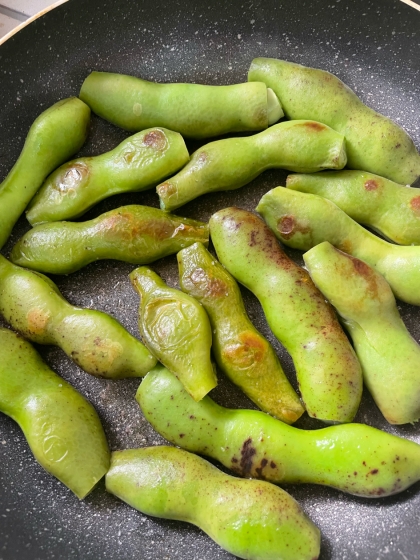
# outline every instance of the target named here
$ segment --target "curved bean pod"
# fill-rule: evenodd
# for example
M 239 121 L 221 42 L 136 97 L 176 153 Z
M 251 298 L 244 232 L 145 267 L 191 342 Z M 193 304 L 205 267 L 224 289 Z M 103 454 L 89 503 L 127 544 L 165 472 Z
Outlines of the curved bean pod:
M 355 349 L 362 366 L 365 383 L 382 413 L 390 424 L 412 423 L 420 419 L 420 347 L 408 332 L 398 312 L 394 296 L 388 284 L 380 274 L 363 262 L 337 250 L 327 241 L 316 246 L 304 255 L 304 261 L 314 282 L 336 309 L 344 321 L 344 325 L 352 338 Z
M 376 236 L 359 225 L 332 202 L 319 196 L 277 187 L 263 196 L 257 208 L 277 237 L 285 244 L 291 247 L 307 251 L 323 241 L 328 241 L 337 248 L 367 263 L 384 276 L 397 298 L 414 305 L 420 305 L 420 246 L 400 246 L 392 244 Z
M 158 433 L 172 443 L 190 451 L 206 455 L 215 459 L 241 476 L 260 478 L 277 483 L 312 483 L 329 486 L 354 495 L 365 497 L 379 497 L 392 495 L 402 491 L 420 479 L 420 444 L 387 433 L 363 424 L 347 424 L 332 426 L 317 430 L 302 430 L 286 424 L 260 411 L 228 409 L 220 406 L 207 396 L 198 403 L 191 398 L 176 378 L 169 371 L 157 365 L 143 380 L 135 396 L 144 415 Z
M 109 469 L 110 455 L 105 435 L 98 416 L 92 405 L 87 401 L 72 387 L 49 368 L 30 344 L 19 336 L 6 329 L 0 329 L 0 410 L 17 422 L 21 428 L 36 459 L 45 470 L 57 478 L 81 499 L 85 497 Z
M 110 378 L 141 377 L 156 365 L 156 360 L 141 342 L 127 332 L 119 322 L 105 313 L 95 310 L 78 308 L 69 304 L 52 281 L 43 275 L 26 270 L 12 264 L 0 255 L 0 312 L 9 323 L 26 338 L 35 343 L 57 345 L 81 368 L 92 375 Z
M 211 192 L 237 189 L 250 182 L 265 170 L 272 168 L 280 168 L 309 173 L 325 169 L 341 169 L 346 163 L 346 157 L 344 137 L 325 125 L 312 121 L 287 121 L 273 126 L 254 136 L 224 139 L 210 143 L 202 147 L 193 154 L 190 161 L 180 172 L 157 187 L 161 208 L 170 212 L 203 194 Z
M 364 104 L 351 89 L 335 76 L 326 71 L 302 66 L 291 62 L 269 58 L 257 58 L 252 61 L 248 76 L 249 81 L 263 81 L 276 93 L 282 104 L 286 116 L 291 119 L 311 119 L 324 123 L 345 136 L 349 168 L 371 172 L 401 184 L 412 184 L 420 175 L 420 155 L 412 140 L 404 130 L 388 118 L 376 112 Z
M 116 125 L 127 130 L 136 131 L 155 126 L 160 126 L 179 132 L 185 137 L 202 138 L 221 135 L 232 132 L 261 130 L 277 121 L 283 114 L 280 104 L 275 94 L 267 89 L 264 83 L 247 83 L 224 86 L 214 86 L 184 83 L 162 84 L 150 82 L 136 77 L 113 73 L 93 72 L 85 79 L 80 92 L 80 98 L 91 107 L 95 113 Z
M 361 399 L 363 382 L 360 364 L 331 307 L 309 277 L 308 273 L 297 265 L 284 253 L 274 235 L 261 219 L 250 212 L 234 208 L 227 208 L 216 213 L 209 219 L 212 241 L 220 261 L 235 278 L 253 292 L 260 301 L 269 325 L 275 335 L 292 356 L 303 401 L 309 415 L 327 422 L 349 422 L 354 418 Z
M 181 289 L 199 301 L 204 307 L 209 317 L 213 334 L 213 353 L 220 368 L 261 409 L 288 423 L 293 423 L 303 414 L 304 410 L 298 397 L 289 382 L 271 345 L 255 328 L 247 315 L 239 288 L 233 277 L 225 269 L 206 249 L 201 243 L 197 243 L 177 253 Z
M 48 177 L 30 203 L 26 216 L 29 222 L 33 225 L 43 222 L 63 220 L 79 217 L 99 201 L 117 193 L 142 191 L 152 187 L 185 165 L 189 159 L 189 154 L 181 135 L 175 132 L 160 128 L 145 130 L 128 138 L 111 151 L 95 157 L 80 158 L 64 164 Z
M 111 467 L 106 477 L 107 490 L 138 510 L 152 516 L 189 522 L 199 527 L 223 548 L 240 558 L 251 560 L 317 560 L 320 550 L 320 533 L 316 526 L 309 520 L 296 501 L 284 491 L 266 482 L 238 479 L 223 473 L 204 459 L 174 447 L 159 446 L 147 448 L 118 451 L 112 454 Z
M 402 245 L 420 245 L 420 190 L 406 186 L 400 185 L 382 177 L 367 172 L 346 170 L 337 172 L 333 171 L 324 173 L 307 175 L 297 174 L 288 176 L 286 186 L 290 189 L 318 195 L 330 200 L 357 222 L 368 226 L 390 240 Z
M 69 98 L 58 102 L 39 115 L 32 125 L 30 129 L 20 156 L 11 170 L 0 186 L 0 249 L 4 245 L 18 219 L 47 176 L 58 166 L 68 159 L 79 150 L 85 141 L 90 119 L 90 108 L 77 98 Z
M 208 243 L 208 225 L 202 222 L 178 217 L 151 207 L 135 205 L 130 205 L 107 212 L 87 222 L 55 222 L 38 225 L 26 233 L 13 248 L 10 257 L 15 264 L 42 272 L 57 274 L 68 274 L 76 271 L 92 262 L 103 259 L 114 259 L 136 264 L 147 264 L 165 256 L 172 254 L 197 241 Z

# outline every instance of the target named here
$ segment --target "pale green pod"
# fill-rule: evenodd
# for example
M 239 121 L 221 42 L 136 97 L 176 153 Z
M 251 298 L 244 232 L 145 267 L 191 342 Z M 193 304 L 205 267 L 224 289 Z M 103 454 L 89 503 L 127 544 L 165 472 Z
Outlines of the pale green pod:
M 0 255 L 0 313 L 11 326 L 32 342 L 58 346 L 79 366 L 85 371 L 93 375 L 108 378 L 141 377 L 156 365 L 156 360 L 142 343 L 125 330 L 123 326 L 114 318 L 100 311 L 80 308 L 72 305 L 64 298 L 54 283 L 47 277 L 14 265 Z
M 420 246 L 398 246 L 381 239 L 358 224 L 332 202 L 319 196 L 277 187 L 262 197 L 257 209 L 275 234 L 282 242 L 291 247 L 306 251 L 324 241 L 328 241 L 337 248 L 367 263 L 383 275 L 397 298 L 414 305 L 420 305 Z
M 45 470 L 57 478 L 81 499 L 91 492 L 97 483 L 109 470 L 110 455 L 105 435 L 99 418 L 93 406 L 72 387 L 49 368 L 32 346 L 21 337 L 6 329 L 0 329 L 0 410 L 9 416 L 19 424 L 36 459 Z
M 26 214 L 28 221 L 33 225 L 43 222 L 65 220 L 79 217 L 101 200 L 119 193 L 143 191 L 152 187 L 184 166 L 189 161 L 189 154 L 182 136 L 178 133 L 162 128 L 154 128 L 145 130 L 129 137 L 111 151 L 95 157 L 85 157 L 68 162 L 57 169 L 47 178 L 30 204 Z
M 158 185 L 157 192 L 160 198 L 160 205 L 163 210 L 171 211 L 203 194 L 211 192 L 238 189 L 251 181 L 264 171 L 271 168 L 280 168 L 305 173 L 315 172 L 324 169 L 342 169 L 347 162 L 344 137 L 325 125 L 312 121 L 286 121 L 273 126 L 258 134 L 246 137 L 222 139 L 205 145 L 196 151 L 187 165 L 173 177 Z
M 58 102 L 39 115 L 30 128 L 21 153 L 15 164 L 0 186 L 0 249 L 4 245 L 18 219 L 47 176 L 58 166 L 67 160 L 81 148 L 86 139 L 90 120 L 90 108 L 77 98 L 72 97 Z
M 260 408 L 287 423 L 294 423 L 304 412 L 301 402 L 287 378 L 272 346 L 253 325 L 247 315 L 239 288 L 235 280 L 227 271 L 207 250 L 201 243 L 197 243 L 177 253 L 181 289 L 199 301 L 205 309 L 209 317 L 213 333 L 213 353 L 220 369 Z
M 415 188 L 398 184 L 377 175 L 361 171 L 346 170 L 312 174 L 297 174 L 288 176 L 286 186 L 291 189 L 318 195 L 328 199 L 333 202 L 354 220 L 369 227 L 393 242 L 403 245 L 420 245 L 420 190 Z
M 91 107 L 95 113 L 116 125 L 127 130 L 136 131 L 155 126 L 161 126 L 181 133 L 184 137 L 205 138 L 233 132 L 263 130 L 283 116 L 281 106 L 275 94 L 266 87 L 264 83 L 247 83 L 224 86 L 217 86 L 182 83 L 163 84 L 150 82 L 133 76 L 103 72 L 92 72 L 85 80 L 81 87 L 80 98 Z
M 224 473 L 200 457 L 174 447 L 159 446 L 139 449 L 129 449 L 112 453 L 111 466 L 106 477 L 106 489 L 136 509 L 148 515 L 192 523 L 200 528 L 224 549 L 237 557 L 249 560 L 317 560 L 320 550 L 320 532 L 304 513 L 298 504 L 289 494 L 267 482 L 234 478 Z
M 282 250 L 275 236 L 261 219 L 253 213 L 236 208 L 226 208 L 213 215 L 210 220 L 210 229 L 212 241 L 220 261 L 235 278 L 253 292 L 259 300 L 270 328 L 292 357 L 303 402 L 310 416 L 329 423 L 350 422 L 357 412 L 361 397 L 363 385 L 361 367 L 349 342 L 339 323 L 334 311 L 314 284 L 306 271 L 294 263 Z
M 139 319 L 139 329 L 145 343 L 156 358 L 177 375 L 191 396 L 198 401 L 217 385 L 217 379 L 210 356 L 212 340 L 211 326 L 205 310 L 201 304 L 190 296 L 176 289 L 168 287 L 164 281 L 148 267 L 141 267 L 134 270 L 130 275 L 131 283 L 140 296 Z
M 350 494 L 368 498 L 384 497 L 398 493 L 420 480 L 420 445 L 412 441 L 392 435 L 364 424 L 353 423 L 337 425 L 315 430 L 303 430 L 286 424 L 261 411 L 240 409 L 227 409 L 217 404 L 208 396 L 197 403 L 187 393 L 180 382 L 169 371 L 159 365 L 145 376 L 135 396 L 146 418 L 157 432 L 172 443 L 186 450 L 211 457 L 241 476 L 260 478 L 279 484 L 302 483 L 325 485 Z
M 347 330 L 352 338 L 355 349 L 362 366 L 365 383 L 386 420 L 392 424 L 402 424 L 416 422 L 420 417 L 420 347 L 408 332 L 399 314 L 391 288 L 381 275 L 365 263 L 336 249 L 329 242 L 323 242 L 304 254 L 305 264 L 314 282 L 339 313 Z
M 248 76 L 249 81 L 264 82 L 276 93 L 281 102 L 286 116 L 291 119 L 310 119 L 324 123 L 345 136 L 348 161 L 348 167 L 373 173 L 401 184 L 412 184 L 420 175 L 420 154 L 408 134 L 394 122 L 365 105 L 352 90 L 334 75 L 323 70 L 305 67 L 291 62 L 269 58 L 257 58 L 252 61 Z

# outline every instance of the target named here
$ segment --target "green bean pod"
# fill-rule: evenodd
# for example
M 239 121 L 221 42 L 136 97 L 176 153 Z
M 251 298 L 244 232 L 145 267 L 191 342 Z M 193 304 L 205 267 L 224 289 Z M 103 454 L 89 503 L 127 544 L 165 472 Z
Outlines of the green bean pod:
M 189 522 L 199 527 L 219 545 L 237 557 L 250 560 L 317 560 L 320 550 L 320 534 L 318 529 L 308 518 L 294 499 L 283 490 L 263 481 L 238 479 L 224 473 L 200 457 L 173 447 L 160 446 L 147 448 L 118 451 L 112 453 L 111 466 L 106 478 L 106 489 L 142 513 L 162 518 Z
M 420 347 L 407 330 L 399 314 L 391 288 L 381 275 L 365 263 L 336 249 L 327 241 L 316 246 L 304 255 L 305 264 L 314 282 L 332 304 L 343 319 L 343 323 L 351 337 L 362 367 L 365 383 L 386 420 L 392 424 L 412 423 L 420 419 Z
M 305 67 L 291 62 L 269 58 L 257 58 L 252 61 L 248 76 L 249 81 L 264 82 L 276 93 L 281 102 L 286 116 L 291 119 L 310 119 L 324 123 L 345 136 L 348 161 L 348 167 L 373 173 L 401 184 L 412 184 L 420 175 L 420 154 L 408 134 L 394 122 L 365 105 L 352 90 L 334 75 L 323 70 Z
M 148 127 L 160 126 L 179 132 L 185 137 L 204 138 L 221 135 L 232 132 L 261 130 L 276 122 L 283 114 L 280 104 L 275 94 L 262 83 L 247 83 L 224 86 L 216 86 L 182 83 L 162 84 L 150 82 L 136 77 L 113 73 L 93 72 L 85 79 L 80 92 L 80 99 L 87 103 L 96 114 L 122 128 L 131 131 L 139 131 Z
M 172 215 L 155 208 L 137 205 L 129 205 L 107 212 L 94 219 L 84 222 L 53 222 L 39 225 L 30 230 L 17 242 L 12 251 L 10 257 L 15 264 L 42 272 L 56 274 L 68 274 L 76 271 L 92 262 L 103 259 L 114 259 L 135 264 L 148 264 L 160 258 L 173 254 L 197 241 L 208 243 L 208 225 L 202 222 Z
M 303 414 L 304 410 L 298 397 L 285 375 L 275 351 L 270 344 L 253 325 L 247 315 L 239 288 L 235 280 L 226 270 L 207 250 L 201 243 L 197 243 L 177 253 L 181 289 L 199 301 L 205 309 L 209 317 L 213 334 L 213 353 L 220 369 L 260 408 L 287 423 L 293 423 Z
M 189 451 L 212 457 L 242 477 L 261 478 L 278 484 L 295 483 L 311 483 L 329 486 L 344 492 L 363 497 L 384 497 L 401 492 L 420 479 L 420 444 L 395 436 L 366 425 L 353 423 L 331 426 L 316 430 L 302 430 L 286 424 L 260 411 L 250 410 L 228 409 L 216 404 L 208 395 L 198 403 L 193 401 L 176 378 L 167 370 L 159 365 L 145 376 L 136 394 L 136 398 L 146 418 L 157 432 L 172 443 Z
M 85 157 L 68 162 L 56 170 L 47 178 L 30 204 L 26 216 L 32 226 L 42 222 L 72 219 L 80 216 L 101 200 L 118 193 L 142 191 L 152 187 L 185 165 L 189 159 L 189 154 L 182 136 L 178 133 L 161 128 L 154 128 L 145 130 L 129 137 L 111 151 L 95 157 Z
M 268 192 L 260 201 L 257 210 L 264 218 L 277 237 L 288 246 L 306 251 L 318 244 L 327 241 L 339 249 L 367 263 L 384 276 L 397 298 L 414 305 L 420 305 L 420 246 L 398 246 L 381 239 L 358 224 L 332 202 L 319 196 L 278 187 Z
M 199 400 L 217 385 L 217 379 L 210 356 L 212 340 L 211 327 L 207 314 L 202 305 L 193 298 L 177 289 L 168 287 L 162 279 L 148 267 L 141 267 L 134 270 L 129 276 L 133 286 L 140 296 L 139 321 L 139 329 L 145 343 L 153 354 L 180 379 L 188 392 L 195 400 Z
M 0 328 L 0 410 L 18 423 L 21 428 L 35 458 L 45 470 L 57 478 L 81 499 L 91 492 L 97 483 L 108 471 L 110 460 L 110 455 L 105 435 L 99 418 L 93 406 L 87 401 L 72 387 L 49 368 L 30 344 L 19 336 L 4 328 Z
M 0 249 L 5 244 L 16 222 L 40 187 L 47 176 L 58 166 L 67 160 L 81 148 L 86 139 L 90 117 L 90 108 L 77 98 L 68 98 L 58 102 L 39 115 L 30 128 L 21 153 L 15 164 L 0 186 Z
M 172 211 L 203 194 L 211 192 L 238 189 L 254 179 L 265 170 L 272 168 L 281 168 L 301 172 L 310 173 L 326 169 L 342 169 L 346 163 L 345 141 L 343 136 L 325 125 L 312 121 L 286 121 L 271 127 L 267 130 L 253 136 L 223 139 L 207 144 L 196 151 L 187 165 L 173 177 L 157 186 L 161 209 Z
M 227 208 L 216 213 L 209 219 L 212 241 L 220 261 L 235 278 L 253 292 L 260 301 L 268 323 L 274 334 L 292 356 L 303 401 L 309 415 L 325 422 L 350 422 L 356 413 L 361 399 L 363 382 L 360 364 L 350 344 L 339 323 L 334 311 L 314 284 L 305 270 L 295 264 L 282 250 L 274 235 L 259 217 L 249 212 L 235 208 Z
M 156 360 L 141 342 L 127 332 L 117 320 L 105 313 L 95 310 L 78 308 L 70 304 L 62 295 L 55 284 L 47 277 L 14 265 L 0 255 L 0 312 L 14 329 L 33 342 L 40 344 L 58 345 L 80 368 L 92 375 L 109 378 L 141 377 L 156 365 Z
M 346 171 L 334 171 L 310 175 L 302 174 L 288 175 L 286 186 L 290 189 L 318 195 L 330 200 L 357 222 L 368 226 L 393 242 L 403 245 L 420 245 L 420 190 L 408 186 L 400 185 L 377 175 L 361 171 L 344 170 Z

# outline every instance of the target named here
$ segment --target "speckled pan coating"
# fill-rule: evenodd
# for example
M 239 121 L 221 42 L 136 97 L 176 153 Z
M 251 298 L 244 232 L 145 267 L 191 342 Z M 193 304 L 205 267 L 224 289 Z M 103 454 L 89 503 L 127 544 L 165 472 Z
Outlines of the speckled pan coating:
M 420 149 L 420 74 L 419 43 L 420 13 L 397 0 L 355 0 L 351 2 L 328 0 L 265 2 L 235 0 L 224 5 L 196 0 L 174 0 L 169 11 L 167 1 L 131 2 L 120 0 L 71 0 L 34 23 L 0 47 L 0 175 L 3 179 L 19 154 L 26 132 L 38 113 L 59 99 L 76 94 L 90 70 L 122 72 L 154 80 L 220 84 L 244 81 L 252 58 L 262 56 L 281 58 L 334 72 L 374 109 L 396 120 L 406 129 Z M 195 528 L 148 518 L 106 494 L 102 486 L 81 503 L 48 478 L 31 458 L 29 449 L 11 419 L 0 417 L 0 492 L 1 520 L 0 557 L 4 560 L 80 560 L 170 560 L 234 560 Z M 420 488 L 417 484 L 399 496 L 366 502 L 325 488 L 287 487 L 322 532 L 321 560 L 417 560 Z M 65 360 L 60 351 L 50 347 L 41 350 L 48 363 L 91 400 L 99 412 L 113 450 L 165 443 L 140 416 L 134 397 L 139 381 L 129 380 L 118 383 L 89 377 Z M 136 318 L 138 299 L 127 278 L 134 265 L 102 261 L 68 277 L 54 278 L 64 296 L 76 305 L 97 308 L 113 314 L 135 336 L 137 332 Z M 252 210 L 266 191 L 285 182 L 286 174 L 280 171 L 268 171 L 238 192 L 209 194 L 182 208 L 184 216 L 207 220 L 213 212 L 227 206 L 238 205 Z M 129 134 L 93 117 L 90 138 L 79 157 L 110 150 Z M 356 419 L 420 442 L 419 427 L 387 428 L 367 394 Z M 244 289 L 243 294 L 250 317 L 274 345 L 287 372 L 293 372 L 291 362 L 269 332 L 255 299 Z M 253 408 L 220 374 L 219 385 L 211 397 L 225 406 Z M 122 204 L 159 204 L 155 193 L 140 193 L 102 202 L 86 219 Z M 171 286 L 177 286 L 178 273 L 174 256 L 152 266 Z M 399 309 L 413 336 L 420 342 L 419 311 L 403 303 Z M 2 254 L 6 254 L 29 226 L 22 218 Z M 320 425 L 303 417 L 298 426 L 308 428 Z M 300 259 L 298 252 L 287 251 L 293 258 Z M 190 152 L 200 145 L 189 143 Z

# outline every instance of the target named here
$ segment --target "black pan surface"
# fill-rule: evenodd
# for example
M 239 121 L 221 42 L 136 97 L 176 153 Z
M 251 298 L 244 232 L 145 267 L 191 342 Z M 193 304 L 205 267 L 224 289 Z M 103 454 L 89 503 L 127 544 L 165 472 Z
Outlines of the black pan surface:
M 420 13 L 398 0 L 316 0 L 298 2 L 294 0 L 234 0 L 225 4 L 195 0 L 171 1 L 71 0 L 27 26 L 0 47 L 0 181 L 5 177 L 21 150 L 26 133 L 37 114 L 61 98 L 76 95 L 83 80 L 92 69 L 134 74 L 155 81 L 183 81 L 217 84 L 245 81 L 249 64 L 255 56 L 273 56 L 329 70 L 353 88 L 366 103 L 404 126 L 420 149 Z M 34 460 L 17 424 L 0 414 L 0 560 L 48 560 L 52 559 L 119 560 L 206 560 L 234 558 L 191 525 L 146 517 L 105 492 L 103 481 L 88 498 L 80 502 L 65 487 L 43 471 Z M 321 560 L 414 560 L 420 558 L 420 483 L 397 496 L 383 499 L 358 499 L 331 489 L 309 485 L 286 487 L 323 532 Z M 101 416 L 112 450 L 164 443 L 143 418 L 134 399 L 139 380 L 110 381 L 93 378 L 80 370 L 56 347 L 38 348 L 50 365 L 92 401 Z M 127 279 L 133 265 L 104 260 L 68 277 L 54 277 L 66 298 L 76 305 L 100 309 L 114 315 L 131 332 L 137 336 L 137 297 Z M 284 183 L 286 172 L 267 172 L 239 191 L 204 196 L 179 210 L 178 214 L 207 220 L 213 212 L 230 204 L 253 209 L 264 191 Z M 129 134 L 93 117 L 89 140 L 80 154 L 96 154 L 110 149 Z M 420 442 L 420 426 L 389 427 L 366 392 L 356 420 Z M 274 344 L 287 371 L 295 384 L 291 360 L 269 331 L 257 301 L 248 291 L 242 290 L 251 318 Z M 83 220 L 125 203 L 159 204 L 154 191 L 115 197 L 98 205 Z M 222 405 L 234 407 L 253 407 L 221 374 L 218 388 L 211 395 Z M 413 336 L 420 342 L 419 309 L 400 303 L 400 311 Z M 177 286 L 176 258 L 170 257 L 152 265 L 170 285 Z M 22 217 L 3 251 L 4 255 L 30 226 Z M 297 425 L 306 428 L 322 427 L 305 416 Z M 300 253 L 288 251 L 300 263 Z

